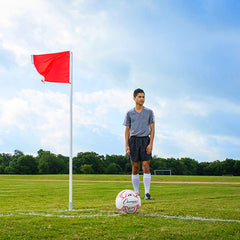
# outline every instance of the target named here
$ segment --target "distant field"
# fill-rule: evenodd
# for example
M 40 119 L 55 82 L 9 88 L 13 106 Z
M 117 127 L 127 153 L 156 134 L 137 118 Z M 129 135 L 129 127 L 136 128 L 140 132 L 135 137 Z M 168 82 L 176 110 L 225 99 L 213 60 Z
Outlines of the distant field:
M 115 197 L 122 189 L 132 189 L 131 177 L 126 175 L 73 175 L 73 205 L 74 211 L 68 212 L 68 175 L 0 175 L 0 239 L 240 239 L 240 177 L 174 176 L 152 176 L 151 194 L 154 200 L 148 201 L 142 199 L 142 206 L 139 213 L 134 215 L 122 215 L 117 212 L 115 206 Z M 144 190 L 141 180 L 140 195 L 143 199 Z
M 240 184 L 240 176 L 193 176 L 163 175 L 152 175 L 152 179 L 153 181 L 168 182 L 180 182 L 178 181 L 185 182 L 235 182 Z M 79 175 L 73 175 L 73 180 L 94 181 L 102 181 L 100 180 L 107 181 L 130 181 L 131 177 L 130 175 L 114 175 L 94 174 L 83 174 Z M 68 175 L 0 175 L 0 181 L 3 180 L 11 180 L 18 179 L 25 180 L 23 179 L 29 180 L 27 179 L 36 180 L 64 180 L 68 181 L 69 177 Z

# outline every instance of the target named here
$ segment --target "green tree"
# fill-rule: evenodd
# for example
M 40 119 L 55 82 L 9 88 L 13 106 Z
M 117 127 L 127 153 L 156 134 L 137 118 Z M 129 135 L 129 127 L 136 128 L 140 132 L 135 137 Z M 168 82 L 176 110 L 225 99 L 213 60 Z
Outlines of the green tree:
M 9 164 L 9 166 L 5 168 L 5 172 L 8 173 L 15 174 L 13 173 L 17 174 L 20 174 L 20 172 L 17 165 L 17 160 L 16 158 L 12 158 L 12 159 Z M 9 172 L 6 172 L 6 168 L 7 170 Z
M 6 153 L 0 153 L 0 174 L 34 174 L 38 173 L 45 174 L 67 174 L 69 171 L 69 158 L 60 154 L 56 155 L 48 151 L 40 149 L 36 158 L 30 155 L 25 155 L 21 150 L 15 150 L 13 155 Z M 179 175 L 213 175 L 232 174 L 240 177 L 240 160 L 228 159 L 228 158 L 221 162 L 219 160 L 211 162 L 203 162 L 199 163 L 195 160 L 190 158 L 183 158 L 179 159 L 171 158 L 158 158 L 157 156 L 153 156 L 150 166 L 151 168 L 151 173 L 154 170 L 172 170 L 172 174 Z M 80 152 L 73 159 L 73 173 L 101 173 L 122 174 L 131 173 L 132 167 L 127 155 L 106 155 L 105 157 L 94 152 Z
M 10 166 L 6 167 L 5 166 L 4 173 L 9 174 L 16 174 L 16 169 Z
M 24 156 L 24 153 L 22 151 L 18 150 L 14 150 L 14 153 L 11 158 L 9 164 L 5 169 L 5 173 L 12 174 L 20 174 L 20 170 L 18 164 L 17 165 L 18 159 L 22 156 Z
M 117 164 L 120 168 L 121 169 L 120 173 L 127 173 L 125 172 L 126 164 L 130 163 L 129 162 L 129 160 L 127 156 L 119 155 L 106 155 L 105 160 L 106 165 L 108 168 L 109 164 L 113 163 Z
M 231 159 L 226 159 L 226 160 L 221 162 L 222 173 L 226 175 L 230 174 L 230 175 L 234 174 L 235 171 L 234 170 L 235 160 Z
M 69 157 L 64 156 L 60 154 L 58 155 L 57 156 L 57 157 L 60 161 L 62 165 L 61 169 L 63 169 L 58 173 L 63 174 L 68 174 L 69 172 Z
M 39 160 L 38 169 L 40 174 L 48 174 L 49 172 L 49 165 L 47 160 L 45 159 L 41 159 Z
M 202 163 L 198 163 L 197 170 L 197 174 L 200 175 L 209 175 L 209 170 L 208 169 L 209 163 L 207 162 L 200 162 Z
M 167 164 L 167 160 L 163 158 L 157 158 L 155 155 L 151 161 L 150 166 L 153 173 L 153 170 L 168 170 Z
M 20 174 L 34 174 L 38 173 L 38 164 L 37 159 L 30 155 L 21 155 L 17 160 L 16 167 L 18 170 Z
M 240 160 L 235 160 L 234 169 L 234 175 L 236 176 L 240 176 Z
M 63 158 L 58 157 L 54 154 L 49 151 L 43 151 L 42 149 L 38 151 L 38 156 L 37 158 L 39 163 L 38 165 L 39 173 L 44 174 L 56 174 L 65 173 L 66 164 L 65 163 Z
M 132 166 L 130 162 L 129 162 L 125 164 L 125 167 L 124 172 L 127 174 L 132 172 Z
M 38 152 L 38 157 L 37 155 L 38 161 L 38 169 L 40 174 L 48 174 L 49 172 L 49 167 L 48 154 L 45 153 L 47 152 L 42 149 L 41 148 Z M 49 153 L 50 155 L 50 152 Z
M 13 158 L 18 159 L 19 157 L 24 155 L 24 153 L 22 151 L 18 150 L 14 150 L 14 153 Z
M 5 167 L 9 166 L 9 162 L 10 163 L 12 159 L 12 155 L 8 153 L 1 153 L 0 156 L 1 157 L 3 162 L 2 163 L 4 167 Z
M 4 172 L 4 166 L 3 162 L 3 158 L 0 154 L 0 174 L 3 174 Z
M 121 168 L 118 164 L 114 163 L 110 163 L 107 167 L 105 171 L 106 174 L 119 174 L 121 172 Z
M 92 165 L 92 168 L 96 174 L 100 173 L 104 173 L 105 165 L 104 161 L 104 157 L 94 152 L 79 152 L 76 157 L 73 158 L 73 169 L 74 173 L 81 173 L 80 170 L 82 165 L 89 164 L 87 165 Z
M 221 162 L 218 160 L 211 162 L 208 164 L 208 175 L 213 175 L 218 176 L 222 175 L 222 173 Z
M 196 175 L 197 173 L 197 168 L 198 162 L 196 160 L 189 158 L 181 158 L 180 162 L 181 161 L 182 161 L 185 167 L 184 172 L 183 170 L 183 175 Z
M 93 174 L 94 172 L 94 171 L 91 164 L 85 164 L 81 166 L 80 169 L 81 173 L 86 174 Z

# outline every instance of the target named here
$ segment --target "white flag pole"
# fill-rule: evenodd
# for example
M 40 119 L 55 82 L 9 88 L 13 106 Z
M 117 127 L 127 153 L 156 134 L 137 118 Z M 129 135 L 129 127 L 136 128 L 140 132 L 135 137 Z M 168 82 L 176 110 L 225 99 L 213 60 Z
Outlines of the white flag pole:
M 72 78 L 73 55 L 71 51 L 70 53 L 70 142 L 69 159 L 69 211 L 71 211 L 73 206 L 72 199 L 72 93 L 73 77 Z

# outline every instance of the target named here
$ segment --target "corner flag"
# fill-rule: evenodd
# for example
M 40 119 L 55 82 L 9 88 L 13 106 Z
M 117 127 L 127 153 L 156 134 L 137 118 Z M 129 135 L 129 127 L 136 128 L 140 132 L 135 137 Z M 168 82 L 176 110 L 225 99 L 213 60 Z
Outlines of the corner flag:
M 70 83 L 70 51 L 66 51 L 64 52 L 54 53 L 48 54 L 36 55 L 32 55 L 32 59 L 33 63 L 34 64 L 36 69 L 39 73 L 41 75 L 44 77 L 44 81 L 48 82 L 65 83 Z
M 41 75 L 44 77 L 44 81 L 48 82 L 63 83 L 69 83 L 70 85 L 70 138 L 69 161 L 69 209 L 71 212 L 72 208 L 72 52 L 68 51 L 63 52 L 38 55 L 32 55 L 32 62 L 39 73 Z

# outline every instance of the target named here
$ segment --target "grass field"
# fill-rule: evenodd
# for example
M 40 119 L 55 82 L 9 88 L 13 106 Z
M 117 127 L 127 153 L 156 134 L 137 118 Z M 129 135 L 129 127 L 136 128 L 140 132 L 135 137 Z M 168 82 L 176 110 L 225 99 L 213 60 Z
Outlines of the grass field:
M 40 175 L 32 176 L 0 175 L 0 239 L 209 239 L 240 239 L 240 177 L 159 176 L 152 176 L 151 193 L 153 200 L 149 201 L 143 200 L 144 190 L 141 179 L 140 194 L 142 201 L 142 206 L 139 213 L 131 215 L 119 214 L 115 207 L 115 197 L 122 189 L 132 189 L 131 176 L 121 175 L 73 175 L 73 205 L 74 211 L 68 211 L 68 175 Z

